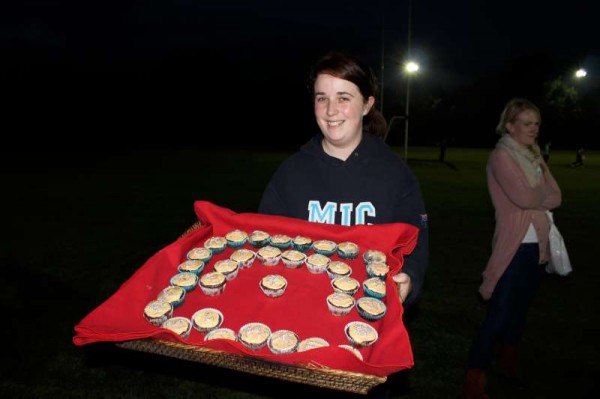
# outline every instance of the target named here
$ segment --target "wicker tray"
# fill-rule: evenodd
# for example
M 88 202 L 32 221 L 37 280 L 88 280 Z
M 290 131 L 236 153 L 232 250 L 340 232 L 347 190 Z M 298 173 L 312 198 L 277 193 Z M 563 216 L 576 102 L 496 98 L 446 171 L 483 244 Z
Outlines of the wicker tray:
M 271 362 L 247 356 L 238 355 L 206 348 L 151 338 L 147 339 L 126 341 L 117 343 L 117 347 L 162 355 L 175 358 L 192 361 L 262 376 L 275 378 L 286 381 L 360 394 L 367 394 L 370 389 L 385 382 L 388 377 L 346 371 L 342 370 L 310 365 L 302 366 Z M 196 222 L 185 231 L 180 237 L 187 235 L 202 226 L 200 222 Z
M 262 376 L 275 378 L 287 381 L 354 393 L 365 394 L 374 387 L 385 382 L 387 377 L 383 377 L 340 370 L 313 366 L 299 366 L 273 362 L 269 362 L 259 359 L 246 356 L 237 355 L 211 349 L 156 339 L 144 339 L 116 343 L 117 347 L 162 355 L 175 358 L 192 361 Z

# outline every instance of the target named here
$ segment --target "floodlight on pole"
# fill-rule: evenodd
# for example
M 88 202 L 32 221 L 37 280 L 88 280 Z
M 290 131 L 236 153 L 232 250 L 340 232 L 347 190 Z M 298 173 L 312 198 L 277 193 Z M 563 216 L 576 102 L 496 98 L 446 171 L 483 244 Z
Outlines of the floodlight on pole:
M 405 162 L 407 161 L 408 143 L 409 121 L 410 95 L 410 86 L 411 76 L 416 73 L 420 69 L 419 64 L 413 61 L 409 61 L 404 64 L 404 71 L 407 77 L 406 101 L 405 116 L 405 126 L 404 149 L 404 158 Z
M 583 78 L 587 76 L 587 71 L 585 69 L 581 68 L 576 71 L 575 72 L 575 76 L 578 80 L 579 79 Z

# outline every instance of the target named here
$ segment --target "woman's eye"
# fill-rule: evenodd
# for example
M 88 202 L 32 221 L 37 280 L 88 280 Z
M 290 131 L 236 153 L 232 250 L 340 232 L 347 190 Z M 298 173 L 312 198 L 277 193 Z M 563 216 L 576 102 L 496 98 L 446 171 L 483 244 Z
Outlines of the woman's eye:
M 342 102 L 346 102 L 350 101 L 350 98 L 348 97 L 340 97 L 339 101 Z
M 318 103 L 321 103 L 327 100 L 326 99 L 325 97 L 317 97 L 315 101 Z

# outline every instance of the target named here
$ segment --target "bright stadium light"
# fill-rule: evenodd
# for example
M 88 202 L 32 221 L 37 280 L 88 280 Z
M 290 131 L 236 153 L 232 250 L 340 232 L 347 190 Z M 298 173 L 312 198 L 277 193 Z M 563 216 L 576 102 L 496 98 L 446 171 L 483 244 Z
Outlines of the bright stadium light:
M 585 69 L 581 68 L 575 72 L 575 77 L 579 79 L 583 78 L 587 76 L 587 71 Z

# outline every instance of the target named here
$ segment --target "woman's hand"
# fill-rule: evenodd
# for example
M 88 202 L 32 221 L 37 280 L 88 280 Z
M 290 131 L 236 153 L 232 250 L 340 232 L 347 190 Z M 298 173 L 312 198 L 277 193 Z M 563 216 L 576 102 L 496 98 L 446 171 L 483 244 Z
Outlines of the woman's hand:
M 396 282 L 398 288 L 399 296 L 401 303 L 404 303 L 407 297 L 410 293 L 412 289 L 412 284 L 411 279 L 409 275 L 405 273 L 399 273 L 392 277 L 394 282 Z

